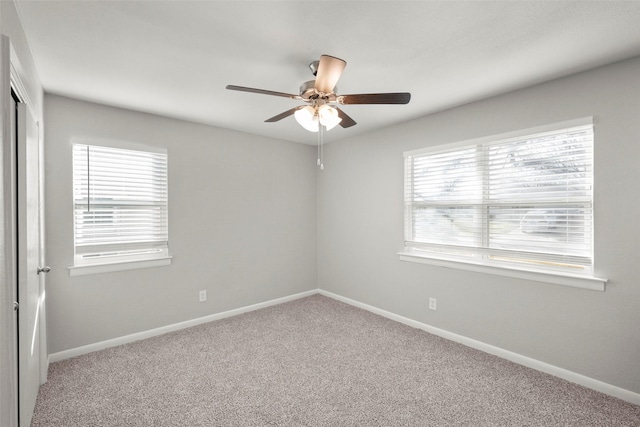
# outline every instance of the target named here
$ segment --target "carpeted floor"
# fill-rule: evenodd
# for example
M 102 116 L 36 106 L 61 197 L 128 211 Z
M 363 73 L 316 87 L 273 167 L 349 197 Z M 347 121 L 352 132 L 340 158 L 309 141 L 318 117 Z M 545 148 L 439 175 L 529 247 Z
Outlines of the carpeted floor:
M 55 363 L 50 366 L 49 380 L 39 391 L 32 427 L 153 426 L 332 426 L 640 426 L 640 407 L 429 334 L 322 296 L 316 295 L 280 305 Z

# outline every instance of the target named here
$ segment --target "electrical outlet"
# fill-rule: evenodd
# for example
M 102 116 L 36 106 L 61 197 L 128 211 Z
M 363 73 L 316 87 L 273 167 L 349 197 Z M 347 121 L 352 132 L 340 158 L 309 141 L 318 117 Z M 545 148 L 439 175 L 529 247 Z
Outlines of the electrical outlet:
M 199 293 L 199 302 L 205 302 L 207 299 L 207 291 L 205 290 L 201 290 Z
M 437 300 L 434 298 L 430 297 L 429 300 L 429 309 L 435 311 L 437 308 Z

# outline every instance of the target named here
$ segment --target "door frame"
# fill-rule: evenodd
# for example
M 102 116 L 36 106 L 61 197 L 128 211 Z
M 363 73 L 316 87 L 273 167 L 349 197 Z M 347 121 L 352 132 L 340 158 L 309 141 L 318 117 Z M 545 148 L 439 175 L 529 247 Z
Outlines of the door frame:
M 18 240 L 18 191 L 17 174 L 18 156 L 16 143 L 12 138 L 10 125 L 11 93 L 12 89 L 36 120 L 39 167 L 38 199 L 39 203 L 38 221 L 39 245 L 39 265 L 44 267 L 44 169 L 43 144 L 39 116 L 29 96 L 29 92 L 20 77 L 22 68 L 18 56 L 7 35 L 0 35 L 0 206 L 0 245 L 2 249 L 0 256 L 0 322 L 0 339 L 2 345 L 0 355 L 0 426 L 18 427 L 20 423 L 19 378 L 17 346 L 18 335 L 17 322 L 13 306 L 18 297 L 18 266 L 19 260 L 17 244 Z M 40 311 L 37 321 L 40 336 L 39 345 L 39 384 L 46 382 L 49 362 L 46 335 L 46 316 L 44 298 L 46 274 L 39 274 L 38 286 Z
M 11 84 L 10 57 L 11 45 L 8 37 L 2 35 L 0 39 L 0 84 L 1 144 L 2 168 L 0 201 L 2 205 L 0 239 L 3 250 L 1 257 L 2 269 L 0 296 L 1 304 L 0 319 L 3 326 L 0 332 L 2 343 L 2 349 L 0 356 L 3 362 L 0 371 L 0 424 L 12 427 L 18 426 L 18 417 L 19 411 L 18 400 L 17 331 L 16 317 L 13 305 L 16 300 L 17 280 L 17 221 L 16 148 L 11 133 Z

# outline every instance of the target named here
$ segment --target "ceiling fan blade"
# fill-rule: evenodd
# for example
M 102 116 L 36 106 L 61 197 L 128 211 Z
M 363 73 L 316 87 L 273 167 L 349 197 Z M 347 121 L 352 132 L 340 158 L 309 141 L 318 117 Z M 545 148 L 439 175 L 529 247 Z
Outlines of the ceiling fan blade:
M 315 86 L 314 86 L 317 91 L 327 94 L 332 93 L 343 71 L 346 66 L 346 62 L 344 60 L 328 55 L 322 55 L 320 59 L 316 74 Z
M 336 108 L 338 112 L 338 116 L 342 119 L 340 123 L 339 123 L 341 127 L 346 128 L 356 125 L 357 123 L 349 116 L 342 110 L 338 108 Z
M 400 93 L 390 93 L 368 94 L 360 94 L 342 95 L 337 98 L 338 103 L 345 105 L 354 104 L 408 104 L 411 98 L 411 94 L 406 92 Z
M 293 108 L 277 115 L 265 120 L 265 122 L 276 122 L 294 114 L 298 109 L 304 108 L 304 106 L 300 106 Z
M 261 94 L 277 96 L 284 97 L 292 99 L 298 99 L 299 95 L 288 94 L 286 93 L 266 90 L 247 87 L 231 85 L 227 85 L 225 89 L 232 90 L 246 92 Z

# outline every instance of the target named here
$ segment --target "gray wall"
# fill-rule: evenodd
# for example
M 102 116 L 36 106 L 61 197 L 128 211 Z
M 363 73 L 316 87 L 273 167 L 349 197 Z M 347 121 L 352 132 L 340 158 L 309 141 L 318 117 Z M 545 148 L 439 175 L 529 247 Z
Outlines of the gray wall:
M 316 259 L 316 172 L 314 147 L 271 139 L 54 96 L 45 95 L 46 216 L 48 263 L 52 267 L 47 288 L 49 352 L 53 353 L 269 300 L 317 288 Z M 68 268 L 73 262 L 72 193 L 71 143 L 76 140 L 84 142 L 118 140 L 167 148 L 169 157 L 169 243 L 174 262 L 170 266 L 70 277 Z M 208 302 L 198 303 L 199 290 L 207 290 Z
M 640 259 L 640 188 L 640 57 L 576 75 L 456 108 L 373 133 L 329 144 L 325 150 L 325 172 L 319 176 L 318 223 L 319 288 L 458 334 L 496 346 L 636 392 L 640 392 Z M 567 120 L 594 115 L 595 135 L 595 252 L 596 275 L 610 279 L 605 292 L 593 291 L 400 261 L 396 254 L 403 246 L 403 151 L 475 138 Z M 438 311 L 427 310 L 428 297 L 438 298 Z
M 52 353 L 312 289 L 319 288 L 639 393 L 640 334 L 636 333 L 640 320 L 640 227 L 636 218 L 640 205 L 640 119 L 640 57 L 425 117 L 377 132 L 331 143 L 325 147 L 325 171 L 319 175 L 316 192 L 315 148 L 53 96 L 45 96 L 47 239 L 49 263 L 53 268 L 47 290 L 49 345 Z M 596 275 L 610 278 L 605 293 L 399 261 L 396 254 L 403 246 L 403 151 L 522 129 L 592 115 L 595 123 L 595 243 Z M 170 171 L 170 247 L 174 257 L 172 266 L 70 278 L 67 268 L 73 260 L 71 181 L 71 142 L 73 138 L 122 140 L 168 148 Z M 438 298 L 438 311 L 426 310 L 429 296 Z M 209 302 L 198 304 L 198 290 L 207 289 Z M 245 228 L 248 219 L 256 224 Z

